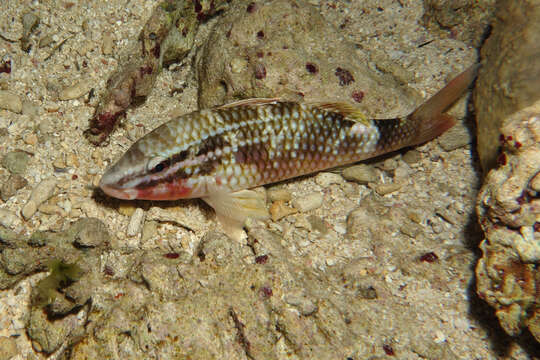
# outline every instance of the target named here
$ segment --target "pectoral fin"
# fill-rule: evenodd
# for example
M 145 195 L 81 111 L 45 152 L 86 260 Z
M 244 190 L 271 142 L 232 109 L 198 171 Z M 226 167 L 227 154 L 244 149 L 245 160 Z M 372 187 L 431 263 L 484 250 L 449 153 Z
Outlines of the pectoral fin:
M 243 235 L 243 227 L 247 218 L 250 217 L 256 219 L 265 219 L 270 216 L 266 207 L 264 196 L 252 190 L 242 190 L 232 193 L 218 192 L 202 199 L 209 204 L 216 211 L 216 215 L 226 234 L 233 239 L 240 240 Z

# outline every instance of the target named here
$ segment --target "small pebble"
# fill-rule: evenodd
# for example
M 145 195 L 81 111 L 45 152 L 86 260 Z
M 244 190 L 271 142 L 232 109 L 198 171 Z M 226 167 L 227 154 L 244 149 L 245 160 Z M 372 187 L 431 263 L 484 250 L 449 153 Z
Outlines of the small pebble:
M 118 212 L 122 215 L 127 216 L 132 216 L 134 213 L 136 209 L 136 207 L 131 203 L 125 202 L 121 202 L 118 208 Z
M 109 55 L 113 53 L 113 50 L 114 42 L 110 34 L 105 34 L 103 37 L 102 49 L 102 53 L 105 55 Z
M 307 219 L 311 226 L 312 230 L 320 231 L 319 232 L 324 235 L 328 232 L 328 227 L 326 223 L 321 217 L 315 215 L 311 215 L 307 217 Z
M 284 201 L 280 200 L 273 202 L 269 210 L 273 221 L 277 221 L 284 217 L 297 212 L 297 209 L 287 206 Z
M 383 196 L 397 191 L 401 189 L 404 185 L 404 183 L 400 182 L 393 182 L 395 183 L 381 184 L 369 184 L 370 188 L 371 188 L 379 195 Z
M 17 95 L 11 92 L 4 90 L 0 90 L 0 109 L 4 109 L 15 113 L 22 113 L 22 107 L 23 105 L 20 97 Z
M 461 123 L 457 123 L 455 126 L 443 134 L 438 138 L 438 143 L 444 150 L 448 152 L 465 146 L 472 143 L 473 139 L 471 134 L 469 130 Z
M 34 146 L 35 145 L 38 143 L 38 138 L 36 134 L 34 133 L 29 133 L 24 136 L 23 139 L 26 144 Z
M 422 157 L 421 153 L 417 150 L 413 149 L 404 154 L 402 158 L 403 161 L 410 165 L 417 163 L 420 161 L 421 161 Z
M 29 199 L 22 209 L 21 213 L 25 220 L 30 219 L 34 215 L 37 210 L 38 206 L 47 200 L 53 195 L 57 182 L 55 179 L 51 178 L 42 181 L 33 189 Z
M 18 190 L 24 187 L 28 184 L 27 180 L 18 174 L 14 174 L 9 177 L 0 190 L 0 196 L 4 202 L 10 198 L 15 195 Z
M 137 208 L 134 212 L 130 219 L 129 223 L 127 227 L 127 232 L 126 232 L 128 236 L 134 236 L 140 233 L 144 220 L 145 214 L 142 208 Z
M 80 81 L 71 86 L 65 88 L 60 91 L 58 97 L 59 95 L 59 100 L 69 100 L 78 98 L 90 91 L 90 86 L 88 81 Z
M 248 68 L 248 61 L 243 58 L 237 57 L 235 58 L 230 61 L 231 72 L 236 74 L 241 72 Z
M 0 224 L 5 227 L 8 228 L 13 228 L 21 224 L 21 220 L 14 212 L 4 209 L 0 209 Z
M 323 195 L 320 193 L 312 193 L 305 196 L 297 198 L 292 201 L 292 205 L 301 212 L 305 212 L 316 209 L 322 206 L 323 200 Z
M 320 172 L 315 178 L 315 182 L 322 187 L 325 188 L 331 185 L 332 184 L 339 184 L 343 182 L 343 178 L 339 175 L 334 173 L 326 172 Z
M 355 181 L 362 184 L 366 184 L 372 182 L 377 182 L 377 175 L 375 170 L 372 166 L 364 164 L 357 164 L 359 165 L 352 166 L 345 169 L 342 174 L 344 178 L 351 181 Z
M 23 151 L 19 150 L 15 150 L 8 153 L 2 158 L 2 164 L 10 173 L 15 174 L 21 174 L 25 172 L 29 161 L 30 161 L 30 155 Z
M 421 235 L 423 231 L 421 226 L 419 224 L 411 222 L 412 223 L 407 223 L 403 224 L 400 228 L 400 232 L 414 239 Z
M 286 201 L 284 202 L 290 201 L 292 197 L 290 192 L 286 189 L 278 188 L 271 188 L 267 190 L 267 196 L 270 201 Z

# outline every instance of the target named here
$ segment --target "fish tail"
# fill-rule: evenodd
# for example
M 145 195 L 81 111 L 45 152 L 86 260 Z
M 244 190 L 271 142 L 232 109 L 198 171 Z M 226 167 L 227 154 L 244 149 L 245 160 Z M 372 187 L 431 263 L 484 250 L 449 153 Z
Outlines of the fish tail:
M 458 99 L 474 80 L 476 76 L 479 64 L 475 64 L 470 67 L 452 80 L 448 84 L 429 99 L 408 116 L 408 120 L 419 125 L 417 134 L 411 145 L 421 144 L 435 138 L 454 126 L 456 122 L 455 118 L 443 112 Z

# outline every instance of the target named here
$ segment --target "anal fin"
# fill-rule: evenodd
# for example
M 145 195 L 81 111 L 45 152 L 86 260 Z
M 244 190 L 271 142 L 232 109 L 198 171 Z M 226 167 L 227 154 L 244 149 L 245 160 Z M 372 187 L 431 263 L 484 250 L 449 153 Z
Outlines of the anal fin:
M 248 216 L 255 219 L 266 219 L 270 217 L 265 202 L 264 196 L 252 190 L 241 190 L 233 193 L 220 192 L 216 192 L 202 199 L 211 206 L 216 212 L 217 219 L 223 227 L 223 229 L 228 236 L 235 240 L 241 240 L 244 233 L 242 229 Z

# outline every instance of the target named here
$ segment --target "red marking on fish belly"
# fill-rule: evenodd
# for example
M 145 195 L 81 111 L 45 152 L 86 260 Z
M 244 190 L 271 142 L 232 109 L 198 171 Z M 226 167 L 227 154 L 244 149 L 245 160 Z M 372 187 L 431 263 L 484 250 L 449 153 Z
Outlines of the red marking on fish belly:
M 188 198 L 192 192 L 192 188 L 185 185 L 185 181 L 176 181 L 171 183 L 161 184 L 158 186 L 152 188 L 140 189 L 136 190 L 138 191 L 137 199 L 146 200 L 175 200 L 183 198 Z

